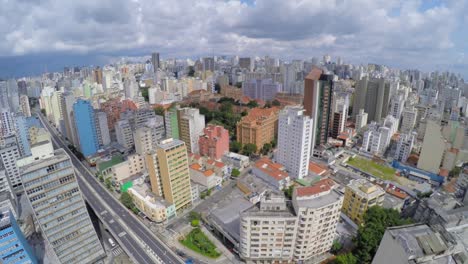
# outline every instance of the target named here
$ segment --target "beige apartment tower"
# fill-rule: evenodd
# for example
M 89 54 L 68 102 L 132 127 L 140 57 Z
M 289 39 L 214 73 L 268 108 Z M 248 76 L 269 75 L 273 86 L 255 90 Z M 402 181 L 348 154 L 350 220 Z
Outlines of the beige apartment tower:
M 146 163 L 150 178 L 152 192 L 159 196 L 163 197 L 167 201 L 172 204 L 174 204 L 177 212 L 192 206 L 192 198 L 186 145 L 183 141 L 170 138 L 162 141 L 160 143 L 156 148 L 156 150 L 146 154 Z
M 370 182 L 364 179 L 358 179 L 350 182 L 346 188 L 342 211 L 345 214 L 354 222 L 359 225 L 363 223 L 365 213 L 367 212 L 368 208 L 376 205 L 378 206 L 382 206 L 384 198 L 385 192 L 381 187 L 377 186 Z

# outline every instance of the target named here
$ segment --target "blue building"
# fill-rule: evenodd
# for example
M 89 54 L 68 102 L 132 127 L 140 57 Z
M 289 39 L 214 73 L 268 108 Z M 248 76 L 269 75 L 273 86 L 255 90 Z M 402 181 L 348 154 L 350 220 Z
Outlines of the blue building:
M 78 99 L 73 105 L 74 119 L 76 129 L 79 143 L 80 150 L 85 157 L 91 156 L 97 152 L 99 148 L 99 144 L 96 126 L 95 121 L 94 111 L 91 103 L 87 100 Z
M 18 115 L 17 117 L 16 115 L 17 134 L 17 138 L 21 154 L 22 157 L 29 156 L 31 155 L 31 151 L 29 141 L 29 134 L 28 130 L 29 130 L 27 119 L 27 118 L 22 115 Z
M 17 264 L 26 264 L 28 263 L 33 264 L 37 264 L 38 262 L 34 254 L 32 249 L 27 242 L 25 238 L 18 225 L 14 216 L 10 210 L 0 210 L 0 263 Z

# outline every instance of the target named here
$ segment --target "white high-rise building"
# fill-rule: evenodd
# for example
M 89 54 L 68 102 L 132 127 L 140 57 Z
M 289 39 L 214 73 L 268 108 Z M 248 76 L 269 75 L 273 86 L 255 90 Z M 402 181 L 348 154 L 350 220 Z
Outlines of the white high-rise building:
M 124 120 L 119 120 L 115 125 L 115 130 L 117 141 L 120 145 L 127 149 L 130 149 L 134 147 L 134 141 L 133 136 L 132 127 L 131 127 L 128 119 L 122 119 Z
M 3 164 L 8 178 L 10 182 L 12 188 L 16 189 L 21 187 L 22 184 L 18 168 L 16 165 L 16 162 L 21 156 L 20 150 L 17 143 L 16 137 L 13 133 L 12 135 L 8 136 L 3 139 L 3 146 L 0 147 L 0 159 Z
M 398 120 L 400 120 L 401 115 L 404 108 L 405 101 L 404 98 L 402 94 L 398 94 L 393 97 L 391 101 L 390 113 L 388 113 Z
M 278 124 L 278 150 L 276 154 L 276 158 L 277 162 L 285 166 L 288 171 L 290 176 L 294 178 L 301 179 L 308 175 L 308 167 L 312 144 L 313 120 L 308 116 L 304 115 L 304 109 L 299 106 L 288 106 L 280 112 Z
M 0 126 L 1 132 L 0 137 L 4 138 L 15 133 L 15 122 L 14 117 L 9 109 L 4 108 L 0 110 Z
M 20 167 L 21 178 L 23 182 L 24 190 L 33 210 L 35 217 L 48 244 L 52 249 L 59 263 L 81 264 L 94 263 L 105 257 L 105 253 L 89 216 L 76 179 L 73 165 L 69 157 L 63 149 L 53 150 L 52 144 L 46 141 L 34 147 L 32 151 L 33 155 L 22 159 L 17 162 Z M 40 151 L 34 151 L 35 147 L 40 148 Z
M 369 126 L 367 132 L 366 130 L 363 136 L 363 142 L 360 151 L 376 154 L 380 153 L 380 150 L 383 143 L 382 142 L 382 135 L 378 129 L 378 125 L 374 122 L 372 122 Z
M 400 134 L 400 137 L 398 141 L 396 151 L 394 157 L 397 160 L 402 162 L 406 162 L 411 153 L 416 137 L 416 132 L 414 132 L 410 134 Z
M 357 130 L 359 130 L 368 124 L 367 123 L 368 114 L 364 112 L 364 109 L 359 109 L 359 111 L 355 118 L 355 129 Z
M 98 140 L 100 145 L 103 146 L 109 145 L 111 142 L 110 135 L 108 127 L 108 123 L 107 114 L 104 112 L 100 111 L 96 111 L 95 116 L 96 116 L 95 120 L 96 124 L 96 128 L 98 136 Z
M 416 124 L 417 114 L 417 110 L 413 107 L 406 109 L 402 112 L 402 114 L 401 129 L 400 129 L 402 133 L 410 133 L 414 128 Z
M 187 149 L 190 153 L 198 153 L 199 151 L 198 140 L 201 135 L 203 135 L 203 130 L 205 127 L 205 116 L 199 113 L 199 109 L 191 108 L 182 108 L 178 110 L 178 117 L 179 135 L 181 140 L 185 142 Z

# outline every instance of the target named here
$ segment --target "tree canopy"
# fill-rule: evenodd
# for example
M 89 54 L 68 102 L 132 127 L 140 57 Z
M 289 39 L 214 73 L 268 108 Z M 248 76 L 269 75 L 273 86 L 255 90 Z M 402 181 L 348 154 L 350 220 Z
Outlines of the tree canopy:
M 242 144 L 240 142 L 236 141 L 231 141 L 230 144 L 230 150 L 231 152 L 240 153 L 240 152 L 242 148 Z
M 257 146 L 255 144 L 251 143 L 248 143 L 244 145 L 242 149 L 242 153 L 247 156 L 249 156 L 257 152 Z

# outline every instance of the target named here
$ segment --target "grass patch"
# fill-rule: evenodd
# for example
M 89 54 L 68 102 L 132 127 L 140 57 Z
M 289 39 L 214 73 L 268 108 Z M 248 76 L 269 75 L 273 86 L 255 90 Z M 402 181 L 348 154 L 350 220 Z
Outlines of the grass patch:
M 395 180 L 395 169 L 392 168 L 384 165 L 379 164 L 373 161 L 367 159 L 356 157 L 355 158 L 349 159 L 347 163 L 351 166 L 355 167 L 376 177 L 385 180 Z
M 221 255 L 216 249 L 216 247 L 201 230 L 200 228 L 195 228 L 184 238 L 186 239 L 181 239 L 180 242 L 182 244 L 186 247 L 194 251 L 203 255 L 204 256 L 212 258 L 217 258 Z

